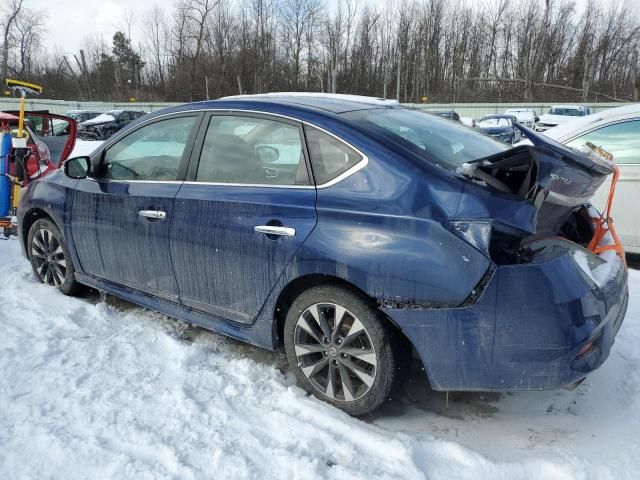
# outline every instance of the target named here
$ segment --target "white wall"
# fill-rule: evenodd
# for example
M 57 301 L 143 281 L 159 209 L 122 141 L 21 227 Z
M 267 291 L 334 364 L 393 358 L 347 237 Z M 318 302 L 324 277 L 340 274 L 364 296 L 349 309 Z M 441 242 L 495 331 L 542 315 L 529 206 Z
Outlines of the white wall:
M 68 110 L 81 109 L 104 111 L 114 109 L 120 109 L 139 110 L 149 112 L 164 108 L 179 103 L 121 103 L 99 102 L 82 102 L 40 99 L 31 99 L 27 98 L 27 110 L 48 110 L 52 113 L 63 113 Z M 550 107 L 552 103 L 484 103 L 450 104 L 420 103 L 422 104 L 406 104 L 423 109 L 437 111 L 446 111 L 455 110 L 461 117 L 469 117 L 477 119 L 486 114 L 501 113 L 510 108 L 521 107 L 534 109 L 539 114 L 545 113 Z M 0 110 L 18 110 L 18 99 L 10 98 L 0 98 Z M 622 105 L 621 103 L 597 103 L 588 105 L 594 108 L 596 112 Z
M 410 104 L 414 107 L 432 111 L 449 111 L 454 110 L 462 117 L 470 117 L 476 119 L 488 114 L 504 113 L 507 109 L 514 108 L 531 108 L 539 115 L 547 112 L 552 104 L 550 103 L 476 103 L 470 104 Z M 596 103 L 585 105 L 592 107 L 595 112 L 624 105 L 623 103 Z

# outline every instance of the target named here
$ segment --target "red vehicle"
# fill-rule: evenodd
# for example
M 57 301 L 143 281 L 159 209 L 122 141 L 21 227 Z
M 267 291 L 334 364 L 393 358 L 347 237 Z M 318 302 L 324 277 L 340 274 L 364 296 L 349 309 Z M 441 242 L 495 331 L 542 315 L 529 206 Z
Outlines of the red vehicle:
M 60 167 L 63 161 L 67 159 L 74 149 L 77 131 L 77 123 L 71 118 L 44 112 L 25 112 L 24 132 L 27 137 L 27 146 L 31 150 L 26 162 L 27 177 L 31 179 L 38 177 Z M 8 126 L 11 132 L 17 135 L 19 119 L 16 112 L 0 112 L 0 126 Z M 19 167 L 14 166 L 11 171 L 15 175 L 23 178 L 23 184 L 26 180 Z

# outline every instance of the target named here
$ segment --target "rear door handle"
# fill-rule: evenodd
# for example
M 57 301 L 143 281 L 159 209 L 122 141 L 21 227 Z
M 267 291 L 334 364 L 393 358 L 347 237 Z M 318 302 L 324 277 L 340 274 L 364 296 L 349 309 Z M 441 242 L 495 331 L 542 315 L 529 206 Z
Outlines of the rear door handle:
M 159 219 L 163 220 L 166 219 L 166 212 L 162 211 L 152 210 L 141 210 L 138 212 L 139 216 L 152 219 Z
M 263 233 L 269 235 L 274 235 L 291 237 L 295 236 L 296 230 L 293 228 L 281 226 L 260 225 L 254 227 L 255 232 Z

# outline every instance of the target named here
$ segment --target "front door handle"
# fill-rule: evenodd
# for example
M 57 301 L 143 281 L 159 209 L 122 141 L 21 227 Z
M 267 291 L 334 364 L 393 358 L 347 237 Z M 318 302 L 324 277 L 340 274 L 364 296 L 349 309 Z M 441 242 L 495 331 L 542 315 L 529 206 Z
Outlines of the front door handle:
M 162 220 L 166 219 L 166 212 L 162 211 L 152 210 L 140 210 L 138 213 L 139 216 L 152 219 L 158 219 Z
M 253 227 L 256 232 L 263 233 L 268 235 L 272 235 L 294 237 L 296 232 L 294 228 L 280 226 L 262 225 Z

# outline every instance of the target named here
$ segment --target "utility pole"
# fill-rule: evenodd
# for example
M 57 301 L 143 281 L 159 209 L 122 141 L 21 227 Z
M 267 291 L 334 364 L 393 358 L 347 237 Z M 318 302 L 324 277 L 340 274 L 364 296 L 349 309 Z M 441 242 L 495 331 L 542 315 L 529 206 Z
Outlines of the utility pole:
M 243 94 L 243 90 L 242 86 L 241 79 L 240 75 L 237 75 L 237 80 L 238 84 L 239 94 L 241 95 Z
M 402 56 L 402 52 L 403 51 L 399 50 L 398 62 L 397 71 L 397 92 L 396 99 L 399 103 L 400 101 L 401 78 L 401 68 Z
M 208 75 L 205 75 L 205 81 L 206 95 L 206 99 L 209 100 L 210 100 L 209 89 Z

